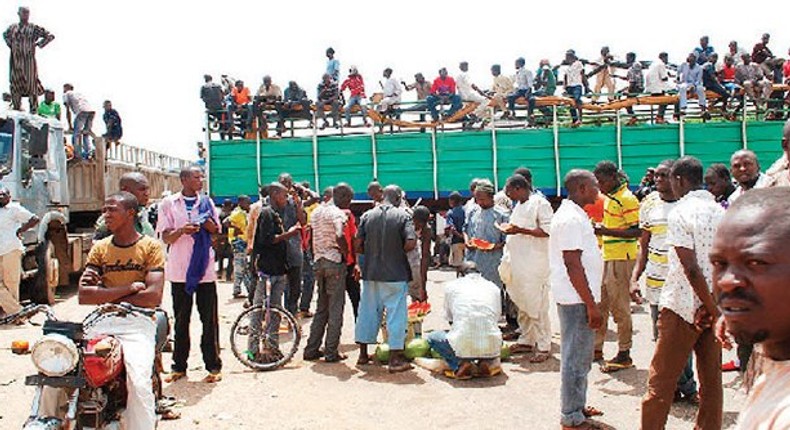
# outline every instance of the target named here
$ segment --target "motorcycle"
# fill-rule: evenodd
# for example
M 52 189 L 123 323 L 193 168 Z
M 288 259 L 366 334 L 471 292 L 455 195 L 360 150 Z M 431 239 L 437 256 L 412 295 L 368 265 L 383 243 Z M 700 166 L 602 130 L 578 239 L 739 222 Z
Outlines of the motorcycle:
M 27 305 L 19 312 L 1 319 L 0 325 L 29 319 L 40 313 L 45 314 L 42 338 L 35 342 L 30 351 L 32 361 L 39 374 L 27 376 L 25 384 L 37 387 L 33 400 L 30 415 L 22 430 L 59 430 L 120 429 L 120 417 L 127 399 L 126 382 L 122 347 L 120 341 L 114 337 L 105 335 L 87 336 L 89 329 L 107 317 L 143 316 L 156 319 L 157 328 L 156 355 L 152 380 L 152 386 L 157 400 L 161 399 L 161 352 L 167 336 L 167 318 L 158 310 L 137 307 L 127 303 L 98 305 L 81 323 L 58 321 L 51 308 L 46 305 Z M 44 387 L 64 389 L 69 393 L 64 418 L 42 416 L 40 412 Z

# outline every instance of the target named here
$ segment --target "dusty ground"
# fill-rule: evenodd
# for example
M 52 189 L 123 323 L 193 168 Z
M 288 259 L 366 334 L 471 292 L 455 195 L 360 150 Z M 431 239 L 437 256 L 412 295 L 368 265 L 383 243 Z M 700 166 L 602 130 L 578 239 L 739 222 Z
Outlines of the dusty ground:
M 193 318 L 193 341 L 189 378 L 166 386 L 166 394 L 183 399 L 182 420 L 161 423 L 159 429 L 249 429 L 267 427 L 290 429 L 334 428 L 341 429 L 373 428 L 385 424 L 387 428 L 412 428 L 495 429 L 521 427 L 540 429 L 558 429 L 559 392 L 558 327 L 555 312 L 551 312 L 555 336 L 552 359 L 538 366 L 518 358 L 503 365 L 504 374 L 489 380 L 451 381 L 419 368 L 404 374 L 390 376 L 381 365 L 359 369 L 354 365 L 357 354 L 353 342 L 353 317 L 348 306 L 341 347 L 351 357 L 345 362 L 335 364 L 303 362 L 300 352 L 288 366 L 275 372 L 259 373 L 250 372 L 235 359 L 229 349 L 229 327 L 242 308 L 242 300 L 232 300 L 230 284 L 220 283 L 221 340 L 225 380 L 211 386 L 200 382 L 205 375 L 200 357 L 197 317 Z M 588 402 L 606 412 L 601 421 L 617 429 L 638 429 L 640 400 L 645 391 L 648 364 L 653 352 L 649 314 L 642 309 L 634 309 L 635 338 L 633 356 L 637 367 L 609 375 L 603 374 L 595 366 L 590 375 Z M 34 371 L 29 356 L 16 356 L 9 351 L 12 339 L 38 339 L 40 327 L 26 326 L 0 329 L 0 429 L 18 428 L 28 414 L 33 389 L 23 384 L 24 376 Z M 725 396 L 725 428 L 732 426 L 744 402 L 737 374 L 724 374 Z M 695 410 L 687 405 L 676 405 L 671 412 L 667 429 L 692 429 Z M 441 309 L 442 283 L 455 277 L 451 272 L 432 271 L 430 277 L 429 293 L 435 309 Z M 77 304 L 76 297 L 67 295 L 55 307 L 60 319 L 77 319 L 89 310 Z M 424 330 L 444 328 L 441 312 L 435 311 L 425 321 Z M 616 343 L 606 342 L 606 356 L 614 355 Z M 309 331 L 308 320 L 303 323 L 303 346 Z M 171 308 L 167 293 L 165 308 Z M 166 354 L 165 361 L 169 368 L 170 356 Z

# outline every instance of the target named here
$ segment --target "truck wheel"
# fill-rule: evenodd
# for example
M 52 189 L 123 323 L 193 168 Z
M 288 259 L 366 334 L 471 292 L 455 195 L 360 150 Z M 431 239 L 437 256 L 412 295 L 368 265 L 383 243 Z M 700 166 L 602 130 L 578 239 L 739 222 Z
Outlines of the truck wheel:
M 53 305 L 55 301 L 55 291 L 59 282 L 59 263 L 55 255 L 55 247 L 53 243 L 47 240 L 38 245 L 36 252 L 36 261 L 39 269 L 35 276 L 32 297 L 33 301 Z

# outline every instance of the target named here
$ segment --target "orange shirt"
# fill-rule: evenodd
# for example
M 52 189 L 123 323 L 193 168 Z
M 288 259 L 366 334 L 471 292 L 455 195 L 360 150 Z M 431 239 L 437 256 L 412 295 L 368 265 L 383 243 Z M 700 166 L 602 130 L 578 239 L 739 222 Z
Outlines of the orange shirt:
M 242 90 L 238 90 L 238 88 L 234 87 L 231 94 L 234 100 L 237 105 L 242 105 L 250 103 L 251 99 L 250 95 L 250 91 L 246 86 Z

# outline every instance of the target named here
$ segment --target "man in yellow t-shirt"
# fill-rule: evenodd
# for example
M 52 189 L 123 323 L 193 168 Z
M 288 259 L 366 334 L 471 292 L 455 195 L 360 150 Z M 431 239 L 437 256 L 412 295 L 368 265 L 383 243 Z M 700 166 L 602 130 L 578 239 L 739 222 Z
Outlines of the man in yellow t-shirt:
M 234 274 L 233 293 L 233 297 L 237 298 L 241 297 L 241 287 L 243 283 L 247 286 L 248 297 L 252 297 L 252 284 L 249 272 L 249 263 L 247 257 L 247 243 L 246 239 L 248 218 L 251 202 L 249 197 L 245 195 L 239 195 L 237 206 L 223 223 L 227 229 L 228 239 L 233 251 L 233 268 Z
M 601 189 L 607 196 L 604 206 L 603 224 L 596 226 L 595 231 L 603 240 L 604 273 L 600 308 L 604 324 L 597 330 L 595 345 L 595 359 L 599 361 L 603 360 L 603 348 L 609 314 L 611 313 L 617 326 L 619 353 L 611 360 L 605 361 L 601 371 L 611 372 L 634 366 L 629 352 L 632 345 L 632 320 L 630 308 L 631 295 L 629 282 L 633 271 L 638 251 L 637 241 L 641 234 L 639 223 L 639 202 L 629 189 L 618 167 L 610 161 L 602 161 L 596 165 L 594 173 Z

